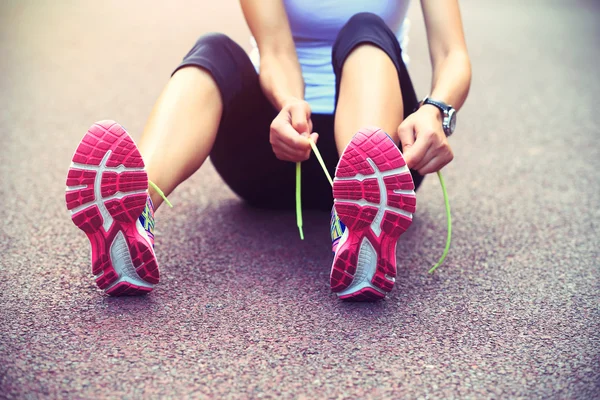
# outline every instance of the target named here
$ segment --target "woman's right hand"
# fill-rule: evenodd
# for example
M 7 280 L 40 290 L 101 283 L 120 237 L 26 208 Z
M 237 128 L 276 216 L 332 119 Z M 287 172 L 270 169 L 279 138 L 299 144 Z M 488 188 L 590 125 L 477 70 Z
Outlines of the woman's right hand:
M 270 127 L 270 142 L 277 158 L 284 161 L 300 162 L 308 159 L 310 155 L 311 149 L 309 138 L 316 143 L 318 139 L 318 133 L 312 133 L 311 111 L 309 105 L 306 101 L 296 98 L 290 98 L 284 102 L 284 105 L 280 112 L 273 121 Z

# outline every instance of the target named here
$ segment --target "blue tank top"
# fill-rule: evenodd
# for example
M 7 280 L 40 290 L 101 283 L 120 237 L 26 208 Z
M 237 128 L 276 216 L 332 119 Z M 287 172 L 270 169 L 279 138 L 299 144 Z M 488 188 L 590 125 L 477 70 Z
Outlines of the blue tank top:
M 335 77 L 331 61 L 332 47 L 339 31 L 352 16 L 361 12 L 370 12 L 380 16 L 397 36 L 402 48 L 405 49 L 407 44 L 407 32 L 409 25 L 406 16 L 410 0 L 284 0 L 284 2 L 305 84 L 305 99 L 310 104 L 313 113 L 326 114 L 332 114 L 334 110 L 335 84 Z M 251 58 L 258 71 L 259 55 L 255 40 L 251 39 L 252 47 Z M 404 55 L 404 63 L 409 60 Z

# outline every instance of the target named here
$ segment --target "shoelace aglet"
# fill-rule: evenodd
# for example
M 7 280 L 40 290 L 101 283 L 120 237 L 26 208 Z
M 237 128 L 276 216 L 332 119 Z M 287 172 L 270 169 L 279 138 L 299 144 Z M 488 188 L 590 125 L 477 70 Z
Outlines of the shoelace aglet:
M 302 213 L 301 200 L 301 162 L 297 162 L 296 165 L 296 208 L 297 224 L 301 240 L 304 240 L 303 225 Z
M 171 209 L 173 206 L 164 194 L 164 192 L 155 184 L 152 181 L 148 180 L 149 184 L 159 195 Z
M 449 251 L 451 241 L 452 225 L 450 208 L 449 201 L 445 185 L 441 171 L 438 171 L 437 174 L 442 188 L 444 199 L 446 211 L 448 228 L 446 245 L 443 253 L 441 257 L 437 263 L 428 271 L 431 275 L 444 261 Z
M 316 145 L 313 140 L 309 138 L 309 142 L 313 151 L 319 162 L 330 184 L 333 186 L 333 181 L 326 167 L 323 159 Z

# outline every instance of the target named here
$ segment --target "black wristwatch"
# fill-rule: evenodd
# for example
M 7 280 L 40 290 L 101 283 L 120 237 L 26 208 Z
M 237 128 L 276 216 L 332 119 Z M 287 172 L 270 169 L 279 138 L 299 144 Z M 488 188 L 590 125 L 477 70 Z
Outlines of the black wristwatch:
M 442 120 L 442 124 L 444 132 L 447 137 L 451 135 L 454 132 L 456 124 L 456 110 L 451 106 L 441 101 L 436 100 L 426 97 L 421 103 L 421 105 L 429 104 L 434 106 L 438 108 L 442 113 L 443 118 Z

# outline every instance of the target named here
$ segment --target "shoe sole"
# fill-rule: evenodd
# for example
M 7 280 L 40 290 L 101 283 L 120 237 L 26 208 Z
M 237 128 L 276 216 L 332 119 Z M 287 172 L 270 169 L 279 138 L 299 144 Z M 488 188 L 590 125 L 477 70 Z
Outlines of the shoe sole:
M 353 138 L 344 151 L 337 166 L 333 187 L 334 205 L 339 218 L 349 230 L 347 239 L 339 244 L 333 264 L 330 278 L 331 288 L 341 299 L 359 301 L 371 301 L 384 298 L 392 289 L 395 282 L 396 272 L 396 246 L 398 238 L 409 228 L 416 208 L 416 199 L 412 177 L 399 149 L 387 134 L 379 129 L 362 129 Z
M 92 270 L 97 286 L 111 296 L 148 294 L 159 280 L 158 265 L 152 247 L 138 230 L 136 222 L 144 210 L 148 192 L 148 178 L 142 158 L 133 140 L 122 126 L 113 121 L 100 121 L 90 127 L 75 151 L 66 181 L 66 204 L 75 225 L 85 232 L 91 244 L 92 252 Z

